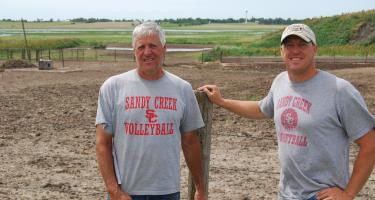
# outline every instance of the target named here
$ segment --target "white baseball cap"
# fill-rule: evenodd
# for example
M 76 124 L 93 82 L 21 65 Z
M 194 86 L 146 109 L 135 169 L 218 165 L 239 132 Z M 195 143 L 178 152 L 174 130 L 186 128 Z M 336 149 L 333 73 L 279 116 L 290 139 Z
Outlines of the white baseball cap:
M 282 44 L 283 42 L 288 36 L 295 35 L 307 42 L 312 42 L 315 46 L 316 44 L 316 38 L 314 33 L 310 28 L 310 27 L 304 24 L 292 24 L 288 26 L 287 26 L 283 32 L 281 38 L 280 43 Z

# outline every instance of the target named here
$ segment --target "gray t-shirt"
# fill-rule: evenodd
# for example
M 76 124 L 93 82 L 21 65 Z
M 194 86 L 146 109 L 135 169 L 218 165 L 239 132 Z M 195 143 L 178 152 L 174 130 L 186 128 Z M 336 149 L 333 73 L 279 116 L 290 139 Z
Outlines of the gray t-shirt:
M 319 190 L 329 187 L 335 187 L 345 188 L 349 179 L 349 142 L 360 138 L 375 126 L 375 119 L 368 110 L 360 93 L 348 82 L 324 71 L 318 70 L 318 74 L 311 79 L 302 83 L 295 83 L 290 81 L 287 72 L 283 72 L 276 77 L 267 96 L 258 103 L 262 111 L 267 116 L 274 119 L 278 139 L 279 157 L 281 166 L 279 199 L 306 199 L 311 197 Z
M 98 107 L 96 119 L 96 124 L 105 124 L 105 131 L 113 136 L 113 142 L 114 148 L 113 152 L 117 177 L 122 189 L 132 195 L 160 195 L 178 192 L 180 185 L 180 156 L 181 134 L 203 127 L 204 125 L 194 93 L 190 84 L 178 77 L 166 71 L 162 78 L 158 80 L 151 81 L 143 79 L 139 76 L 136 70 L 132 70 L 125 73 L 114 76 L 105 81 L 100 89 L 98 101 Z

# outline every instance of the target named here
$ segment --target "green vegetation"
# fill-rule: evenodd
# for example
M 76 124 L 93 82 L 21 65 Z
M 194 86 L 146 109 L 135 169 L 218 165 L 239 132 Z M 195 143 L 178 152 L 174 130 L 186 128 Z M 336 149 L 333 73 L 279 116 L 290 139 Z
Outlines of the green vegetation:
M 166 32 L 167 40 L 169 45 L 180 44 L 206 45 L 215 48 L 210 54 L 204 55 L 203 60 L 215 60 L 222 56 L 279 56 L 279 42 L 282 31 L 286 25 L 269 25 L 259 24 L 259 19 L 249 20 L 249 24 L 239 23 L 241 19 L 237 20 L 229 19 L 224 20 L 204 19 L 193 19 L 189 18 L 173 20 L 169 19 L 158 20 Z M 54 49 L 74 47 L 81 47 L 104 48 L 108 46 L 131 46 L 131 32 L 137 21 L 123 20 L 113 21 L 102 19 L 88 18 L 90 19 L 79 18 L 66 22 L 49 20 L 45 21 L 29 22 L 25 24 L 30 48 L 37 49 Z M 334 55 L 341 56 L 375 56 L 375 9 L 361 12 L 345 14 L 329 17 L 325 17 L 303 20 L 316 32 L 319 47 L 318 54 L 330 56 Z M 4 20 L 0 22 L 0 49 L 15 48 L 24 48 L 24 43 L 20 21 Z M 290 20 L 286 22 L 297 22 Z
M 361 46 L 367 46 L 375 44 L 375 10 L 370 10 L 361 12 L 339 15 L 331 17 L 325 17 L 305 20 L 304 22 L 308 25 L 313 29 L 315 33 L 317 38 L 317 42 L 320 47 L 333 46 L 336 52 L 339 53 L 341 52 L 339 46 L 342 46 L 342 48 L 348 48 L 347 44 L 348 45 L 352 45 L 361 49 Z M 260 48 L 268 47 L 278 47 L 280 42 L 280 38 L 282 33 L 282 29 L 278 31 L 273 33 L 267 34 L 261 40 L 251 45 L 254 47 L 262 47 Z
M 28 46 L 32 49 L 56 49 L 69 48 L 76 47 L 82 43 L 82 41 L 78 39 L 67 38 L 63 38 L 61 39 L 44 39 L 30 40 L 28 44 Z M 5 40 L 0 38 L 0 49 L 24 48 L 24 41 L 13 37 L 10 37 Z
M 49 40 L 57 42 L 60 41 L 66 43 L 66 40 L 74 41 L 74 45 L 68 47 L 88 47 L 118 45 L 127 46 L 131 46 L 131 33 L 132 29 L 130 23 L 105 22 L 97 24 L 93 23 L 73 24 L 69 24 L 63 23 L 60 25 L 55 22 L 47 22 L 39 23 L 34 22 L 30 23 L 26 23 L 27 33 L 27 37 L 31 48 L 56 48 L 56 43 L 45 42 Z M 263 33 L 270 33 L 283 27 L 279 25 L 262 25 L 251 23 L 246 24 L 213 24 L 190 26 L 186 26 L 182 28 L 172 25 L 165 27 L 168 44 L 193 44 L 208 45 L 212 46 L 217 45 L 240 45 L 247 44 L 260 38 Z M 24 40 L 22 30 L 17 27 L 19 29 L 9 29 L 9 23 L 14 27 L 16 22 L 0 22 L 0 27 L 7 26 L 7 29 L 0 29 L 0 35 L 3 33 L 12 35 L 0 37 L 0 48 L 18 48 L 23 47 Z M 100 26 L 109 28 L 104 30 L 99 28 Z M 121 23 L 125 29 L 117 25 Z M 47 24 L 52 24 L 48 28 Z M 64 43 L 60 46 L 66 46 Z M 77 27 L 85 27 L 80 29 Z M 42 27 L 41 29 L 38 24 Z M 89 25 L 88 27 L 84 25 Z

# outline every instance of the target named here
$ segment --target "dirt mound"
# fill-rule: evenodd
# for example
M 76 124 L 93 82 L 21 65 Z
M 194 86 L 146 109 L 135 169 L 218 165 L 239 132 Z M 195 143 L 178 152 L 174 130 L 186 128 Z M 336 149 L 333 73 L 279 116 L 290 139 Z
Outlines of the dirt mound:
M 28 68 L 37 67 L 37 66 L 33 64 L 28 61 L 24 60 L 20 60 L 16 59 L 17 60 L 9 60 L 5 62 L 0 66 L 3 68 L 9 69 L 16 68 Z
M 373 28 L 370 22 L 363 22 L 357 26 L 356 30 L 354 30 L 355 34 L 351 41 L 349 42 L 352 44 L 363 42 L 367 41 L 365 40 L 369 40 L 372 39 L 370 38 L 375 36 L 375 33 Z

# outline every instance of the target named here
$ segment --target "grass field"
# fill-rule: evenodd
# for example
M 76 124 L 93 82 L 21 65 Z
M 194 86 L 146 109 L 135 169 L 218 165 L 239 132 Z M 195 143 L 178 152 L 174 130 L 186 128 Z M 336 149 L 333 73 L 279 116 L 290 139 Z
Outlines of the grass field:
M 91 23 L 52 22 L 29 22 L 25 24 L 28 39 L 36 44 L 40 42 L 43 43 L 47 40 L 72 39 L 79 40 L 81 46 L 87 46 L 94 45 L 98 43 L 106 45 L 113 44 L 127 45 L 131 44 L 131 31 L 133 27 L 132 23 L 128 22 L 113 22 Z M 250 24 L 211 24 L 196 26 L 180 26 L 168 24 L 165 27 L 167 39 L 169 44 L 182 44 L 227 45 L 242 45 L 258 39 L 261 35 L 281 29 L 284 26 Z M 23 37 L 20 22 L 0 22 L 0 35 L 3 34 L 0 38 L 1 43 L 0 48 L 18 48 L 22 47 L 23 41 Z
M 269 34 L 275 32 L 279 33 L 286 25 L 263 25 L 251 23 L 243 24 L 211 24 L 188 26 L 180 26 L 177 24 L 164 23 L 160 25 L 166 30 L 167 44 L 172 45 L 179 45 L 183 44 L 196 45 L 206 45 L 211 47 L 215 47 L 216 55 L 222 54 L 230 56 L 273 55 L 277 55 L 279 51 L 278 43 L 267 48 L 260 46 L 256 46 L 256 43 Z M 87 23 L 57 22 L 27 22 L 25 24 L 29 46 L 31 48 L 53 49 L 60 48 L 83 47 L 97 47 L 114 46 L 131 47 L 131 32 L 135 25 L 131 22 L 109 22 Z M 24 48 L 24 39 L 21 27 L 21 22 L 8 22 L 0 21 L 0 49 L 15 48 Z M 349 45 L 320 46 L 319 55 L 335 55 L 352 56 L 375 55 L 375 45 L 370 45 L 366 47 Z M 215 56 L 207 60 L 216 60 L 218 56 Z

